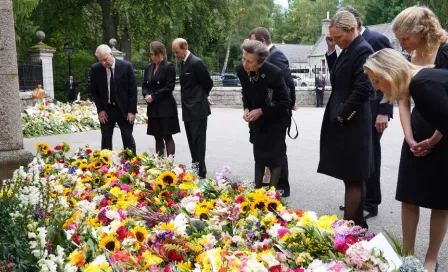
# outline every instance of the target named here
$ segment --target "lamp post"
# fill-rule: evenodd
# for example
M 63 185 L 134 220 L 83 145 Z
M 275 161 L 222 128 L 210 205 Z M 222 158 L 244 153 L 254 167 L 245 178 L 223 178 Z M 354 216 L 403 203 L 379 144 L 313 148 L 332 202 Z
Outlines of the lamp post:
M 66 44 L 65 42 L 64 49 L 64 53 L 66 57 L 67 55 L 68 60 L 69 76 L 71 75 L 71 56 L 73 52 L 73 48 L 71 46 L 69 42 L 67 42 Z

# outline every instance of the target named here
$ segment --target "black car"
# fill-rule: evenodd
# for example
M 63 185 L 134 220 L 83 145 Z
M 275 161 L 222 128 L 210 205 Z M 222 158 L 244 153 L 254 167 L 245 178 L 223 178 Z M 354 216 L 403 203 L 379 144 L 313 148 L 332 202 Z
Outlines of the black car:
M 221 77 L 221 85 L 224 86 L 237 86 L 237 87 L 241 86 L 239 78 L 236 75 L 232 74 L 222 74 Z

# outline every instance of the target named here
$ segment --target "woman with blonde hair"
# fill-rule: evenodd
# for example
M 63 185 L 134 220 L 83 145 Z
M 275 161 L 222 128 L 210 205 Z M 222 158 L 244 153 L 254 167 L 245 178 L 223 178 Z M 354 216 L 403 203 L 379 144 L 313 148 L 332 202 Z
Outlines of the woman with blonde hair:
M 368 226 L 363 218 L 363 213 L 366 196 L 366 181 L 374 171 L 372 137 L 372 119 L 369 98 L 373 88 L 368 78 L 363 72 L 363 65 L 368 56 L 374 52 L 369 44 L 359 33 L 357 29 L 358 24 L 353 14 L 347 11 L 340 11 L 331 19 L 329 31 L 330 36 L 326 37 L 328 49 L 326 56 L 330 72 L 330 79 L 332 87 L 332 92 L 326 107 L 322 123 L 320 142 L 320 158 L 318 172 L 344 181 L 345 189 L 344 219 L 353 220 L 357 225 Z M 335 45 L 342 49 L 341 53 L 337 57 Z
M 392 103 L 397 100 L 408 101 L 412 96 L 415 106 L 411 117 L 412 137 L 430 147 L 429 149 L 423 149 L 418 146 L 410 147 L 404 142 L 400 161 L 399 178 L 397 186 L 396 199 L 402 202 L 402 215 L 403 249 L 406 254 L 414 254 L 417 225 L 419 220 L 419 207 L 431 208 L 430 231 L 430 239 L 425 261 L 425 267 L 430 271 L 438 270 L 437 260 L 439 251 L 448 227 L 448 203 L 445 198 L 448 191 L 448 140 L 443 136 L 437 144 L 431 142 L 429 138 L 436 128 L 443 135 L 448 135 L 448 71 L 444 69 L 425 68 L 408 62 L 404 56 L 392 49 L 384 49 L 374 54 L 367 59 L 364 69 L 376 88 L 384 92 L 384 99 Z M 407 162 L 409 152 L 417 159 Z

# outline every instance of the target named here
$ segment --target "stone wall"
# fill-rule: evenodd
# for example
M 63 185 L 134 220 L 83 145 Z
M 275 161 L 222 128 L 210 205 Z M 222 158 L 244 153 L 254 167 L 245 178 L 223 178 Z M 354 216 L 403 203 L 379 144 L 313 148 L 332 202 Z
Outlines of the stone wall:
M 211 97 L 216 107 L 231 107 L 238 108 L 242 107 L 242 102 L 241 87 L 214 87 L 211 92 Z M 316 93 L 314 87 L 296 87 L 296 103 L 300 106 L 315 106 L 316 102 Z M 178 104 L 180 104 L 180 88 L 176 87 L 174 91 L 174 96 Z M 141 94 L 141 88 L 138 88 L 138 103 L 144 106 L 145 102 Z M 332 89 L 327 87 L 324 96 L 324 103 L 326 103 L 329 97 Z

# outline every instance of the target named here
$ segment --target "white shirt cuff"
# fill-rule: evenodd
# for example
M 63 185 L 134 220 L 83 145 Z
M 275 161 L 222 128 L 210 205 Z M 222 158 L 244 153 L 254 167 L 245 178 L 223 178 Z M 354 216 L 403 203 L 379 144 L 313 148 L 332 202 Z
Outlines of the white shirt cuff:
M 329 56 L 335 52 L 336 50 L 335 48 L 334 50 L 330 52 L 328 50 L 326 54 L 328 56 Z

